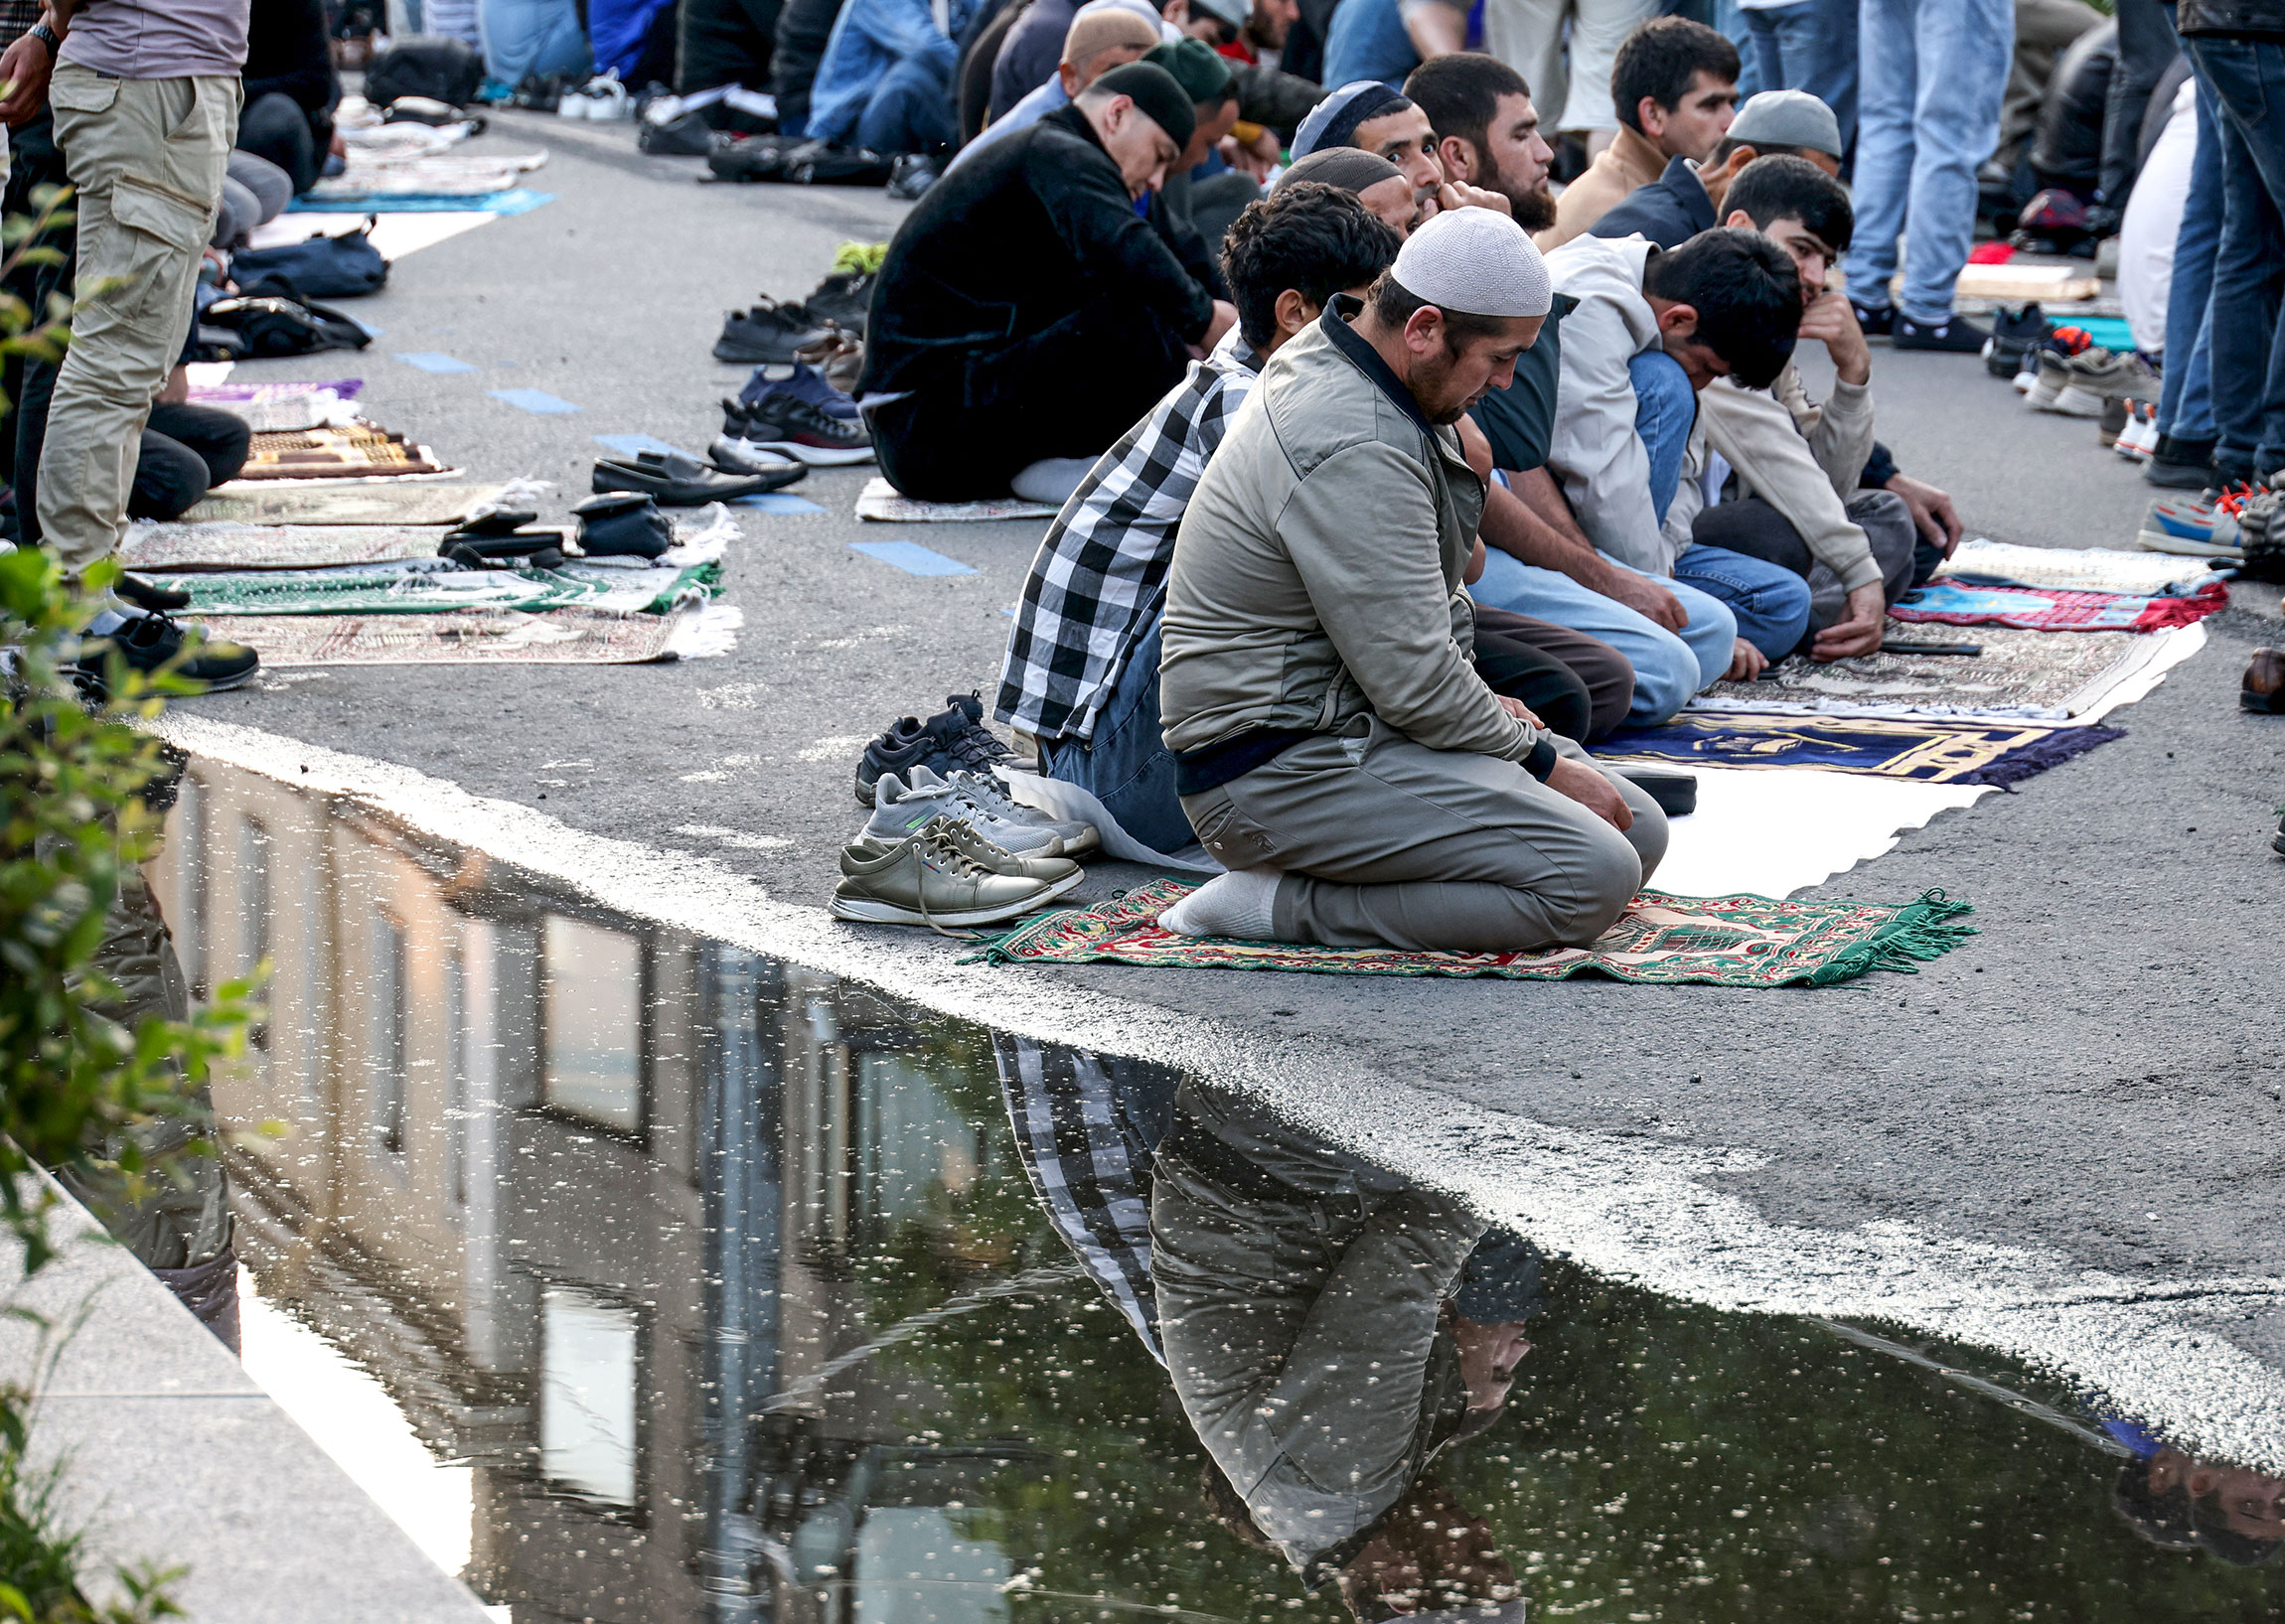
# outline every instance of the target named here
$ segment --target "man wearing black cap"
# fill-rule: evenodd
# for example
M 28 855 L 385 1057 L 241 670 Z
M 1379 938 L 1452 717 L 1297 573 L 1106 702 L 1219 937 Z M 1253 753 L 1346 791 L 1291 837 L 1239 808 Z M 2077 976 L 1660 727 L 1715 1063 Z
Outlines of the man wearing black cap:
M 1117 439 L 1236 322 L 1235 308 L 1210 296 L 1134 205 L 1160 185 L 1194 133 L 1191 97 L 1164 69 L 1139 62 L 1114 69 L 1063 109 L 995 145 L 931 188 L 891 240 L 869 317 L 867 363 L 860 386 L 883 473 L 899 491 L 925 501 L 962 501 L 1004 495 L 1024 469 L 1045 459 L 1092 458 Z

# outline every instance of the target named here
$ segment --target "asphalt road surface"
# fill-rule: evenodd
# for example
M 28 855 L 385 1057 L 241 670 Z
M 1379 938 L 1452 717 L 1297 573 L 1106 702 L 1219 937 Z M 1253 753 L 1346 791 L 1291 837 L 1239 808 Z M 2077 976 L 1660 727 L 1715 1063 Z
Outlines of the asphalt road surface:
M 1936 1241 L 2020 1249 L 2181 1299 L 2219 1289 L 2200 1322 L 2271 1367 L 2284 1367 L 2284 1107 L 2277 933 L 2285 914 L 2285 865 L 2267 847 L 2285 775 L 2285 719 L 2241 715 L 2232 694 L 2248 650 L 2277 638 L 2275 589 L 2241 589 L 2203 653 L 2120 717 L 2129 737 L 1905 836 L 1898 850 L 1812 893 L 1899 901 L 1935 887 L 1973 903 L 1980 937 L 1912 976 L 1882 974 L 1817 992 L 1183 972 L 1112 966 L 1033 973 L 1023 995 L 1213 1024 L 1261 1059 L 1337 1052 L 1363 1072 L 1542 1130 L 1709 1152 L 1702 1185 L 1779 1227 L 1847 1239 L 1902 1225 Z M 1042 523 L 860 527 L 850 509 L 869 468 L 816 473 L 799 489 L 829 510 L 806 517 L 745 514 L 728 580 L 746 624 L 731 658 L 647 666 L 385 667 L 278 672 L 243 692 L 196 701 L 196 713 L 417 770 L 593 834 L 709 856 L 784 902 L 821 908 L 858 815 L 848 779 L 860 743 L 889 720 L 995 681 L 1007 621 Z M 265 364 L 240 376 L 366 375 L 368 409 L 480 477 L 549 479 L 559 506 L 584 496 L 595 435 L 642 432 L 701 451 L 744 370 L 708 359 L 723 312 L 765 292 L 795 298 L 814 286 L 839 240 L 886 238 L 905 208 L 874 192 L 700 185 L 700 162 L 640 156 L 629 129 L 509 114 L 485 143 L 552 150 L 535 184 L 555 201 L 417 253 L 357 313 L 385 331 L 367 357 Z M 2030 413 L 1972 358 L 1896 355 L 1875 349 L 1881 431 L 1906 470 L 1952 490 L 1972 533 L 2055 546 L 2129 545 L 2147 489 L 2077 421 Z M 973 566 L 975 574 L 917 578 L 849 549 L 864 537 L 908 536 Z M 486 391 L 534 386 L 581 406 L 575 415 L 532 416 Z M 399 351 L 446 351 L 476 370 L 435 376 L 391 359 Z

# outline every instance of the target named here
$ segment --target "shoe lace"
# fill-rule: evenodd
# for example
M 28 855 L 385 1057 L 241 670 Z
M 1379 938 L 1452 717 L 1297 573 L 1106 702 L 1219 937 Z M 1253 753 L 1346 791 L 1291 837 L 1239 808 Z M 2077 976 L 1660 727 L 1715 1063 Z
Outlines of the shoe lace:
M 990 871 L 967 849 L 954 818 L 940 814 L 926 823 L 914 838 L 921 844 L 920 858 L 924 867 L 934 867 L 957 879 L 966 879 L 986 874 Z M 977 941 L 979 933 L 971 929 L 953 929 L 937 924 L 929 908 L 926 883 L 916 887 L 916 900 L 925 925 L 938 935 L 961 941 Z
M 2246 482 L 2237 482 L 2217 493 L 2213 501 L 2215 512 L 2237 517 L 2245 501 L 2257 494 L 2254 487 Z
M 994 735 L 981 725 L 972 723 L 949 735 L 945 743 L 946 752 L 971 772 L 990 772 L 999 761 L 1014 760 L 1014 753 Z
M 952 783 L 990 812 L 1004 819 L 1012 819 L 1019 814 L 1019 807 L 1003 789 L 993 775 L 956 768 L 949 776 Z

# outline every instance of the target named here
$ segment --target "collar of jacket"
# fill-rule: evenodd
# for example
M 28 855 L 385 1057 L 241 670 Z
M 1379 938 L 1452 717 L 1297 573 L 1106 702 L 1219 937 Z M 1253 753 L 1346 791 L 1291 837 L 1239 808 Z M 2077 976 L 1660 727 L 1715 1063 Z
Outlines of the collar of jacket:
M 1045 114 L 1038 120 L 1038 124 L 1059 127 L 1080 137 L 1108 160 L 1110 156 L 1100 137 L 1082 109 L 1074 102 L 1067 103 Z
M 1433 439 L 1437 431 L 1424 414 L 1414 396 L 1370 343 L 1354 332 L 1350 320 L 1363 309 L 1362 301 L 1353 295 L 1336 293 L 1325 305 L 1319 323 L 1335 347 Z
M 1669 163 L 1666 155 L 1645 135 L 1629 126 L 1621 124 L 1610 146 L 1602 156 L 1628 176 L 1633 187 L 1650 184 L 1660 178 Z
M 1691 235 L 1720 224 L 1719 216 L 1709 192 L 1693 163 L 1685 157 L 1676 156 L 1668 164 L 1657 185 L 1669 192 L 1677 201 L 1688 217 L 1692 228 Z

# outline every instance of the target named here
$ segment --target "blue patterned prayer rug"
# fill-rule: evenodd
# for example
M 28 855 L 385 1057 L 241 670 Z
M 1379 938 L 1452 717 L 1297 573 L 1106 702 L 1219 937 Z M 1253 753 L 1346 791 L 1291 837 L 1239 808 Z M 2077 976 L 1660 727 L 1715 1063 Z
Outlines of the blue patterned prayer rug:
M 1686 714 L 1658 727 L 1621 729 L 1593 749 L 1602 759 L 1745 768 L 1807 767 L 1924 783 L 2011 786 L 2119 736 L 2124 728 L 1998 722 L 1976 723 L 1777 714 Z

